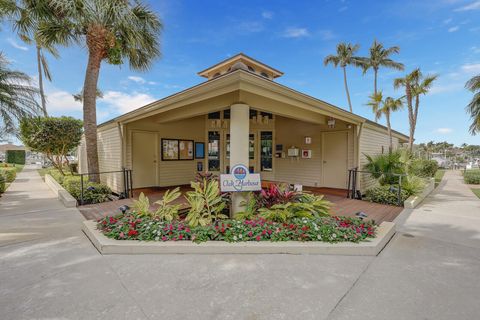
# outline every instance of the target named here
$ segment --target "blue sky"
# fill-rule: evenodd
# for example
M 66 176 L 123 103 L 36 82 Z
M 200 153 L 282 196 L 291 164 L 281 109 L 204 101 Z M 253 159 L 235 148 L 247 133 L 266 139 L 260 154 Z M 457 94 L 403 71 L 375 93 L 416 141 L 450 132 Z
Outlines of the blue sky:
M 161 38 L 163 57 L 155 62 L 150 71 L 142 73 L 130 71 L 127 65 L 121 67 L 102 64 L 99 86 L 106 96 L 98 102 L 98 121 L 102 122 L 147 103 L 204 81 L 195 73 L 239 52 L 243 52 L 284 72 L 278 82 L 341 107 L 347 108 L 341 69 L 323 66 L 324 56 L 335 52 L 336 43 L 344 41 L 361 45 L 359 55 L 365 55 L 374 38 L 388 46 L 399 45 L 402 52 L 393 58 L 404 63 L 408 72 L 418 66 L 426 73 L 439 75 L 438 79 L 430 94 L 422 99 L 416 135 L 417 142 L 446 140 L 453 143 L 480 144 L 480 136 L 473 137 L 468 134 L 469 119 L 464 110 L 472 95 L 463 88 L 468 78 L 480 73 L 480 0 L 451 0 L 349 1 L 345 0 L 303 1 L 278 0 L 266 1 L 161 0 L 149 2 L 162 19 L 165 27 Z M 71 94 L 79 91 L 83 84 L 86 61 L 86 49 L 77 47 L 60 49 L 61 59 L 49 58 L 54 81 L 47 84 L 49 112 L 54 115 L 70 115 L 81 118 L 81 105 L 73 101 Z M 4 25 L 0 35 L 0 47 L 15 67 L 36 78 L 35 50 L 22 42 Z M 372 120 L 371 112 L 365 104 L 373 88 L 373 77 L 371 73 L 364 76 L 359 69 L 348 68 L 348 77 L 354 112 Z M 393 89 L 392 80 L 404 73 L 382 68 L 380 72 L 379 87 L 386 95 L 399 96 L 404 93 Z M 393 115 L 392 127 L 408 134 L 407 113 L 403 111 Z

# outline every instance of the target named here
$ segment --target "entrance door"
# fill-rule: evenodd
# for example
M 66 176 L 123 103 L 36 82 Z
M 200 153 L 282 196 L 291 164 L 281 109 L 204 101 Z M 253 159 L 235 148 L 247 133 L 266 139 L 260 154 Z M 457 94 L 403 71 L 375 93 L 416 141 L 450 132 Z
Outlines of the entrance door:
M 323 183 L 325 187 L 345 189 L 347 188 L 347 181 L 348 141 L 348 132 L 325 132 L 323 135 Z
M 132 169 L 133 187 L 136 188 L 156 186 L 157 184 L 157 156 L 158 152 L 157 147 L 157 134 L 149 132 L 133 132 L 132 139 Z

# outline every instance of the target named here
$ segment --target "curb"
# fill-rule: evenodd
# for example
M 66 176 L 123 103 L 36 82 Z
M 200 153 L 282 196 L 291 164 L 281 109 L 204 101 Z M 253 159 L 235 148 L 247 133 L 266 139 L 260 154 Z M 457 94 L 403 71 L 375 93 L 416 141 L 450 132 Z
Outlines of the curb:
M 70 208 L 78 206 L 77 205 L 77 200 L 66 191 L 51 175 L 47 174 L 45 174 L 45 182 L 50 189 L 57 195 L 58 200 L 60 200 L 66 208 Z
M 101 233 L 96 227 L 96 221 L 88 220 L 83 222 L 82 230 L 101 254 L 107 255 L 108 254 L 308 254 L 341 255 L 376 256 L 383 249 L 395 233 L 395 224 L 391 222 L 382 222 L 377 230 L 377 237 L 371 241 L 358 243 L 346 242 L 332 244 L 323 242 L 299 242 L 295 241 L 277 242 L 251 242 L 229 243 L 221 241 L 209 241 L 198 244 L 188 241 L 167 242 L 127 240 L 116 240 L 108 238 Z

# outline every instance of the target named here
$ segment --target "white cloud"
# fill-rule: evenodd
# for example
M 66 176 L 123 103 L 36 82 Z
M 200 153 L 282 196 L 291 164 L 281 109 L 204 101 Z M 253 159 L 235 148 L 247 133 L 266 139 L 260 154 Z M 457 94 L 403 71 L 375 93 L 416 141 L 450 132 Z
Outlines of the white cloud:
M 460 29 L 459 26 L 453 26 L 455 27 L 450 27 L 448 30 L 448 32 L 452 33 L 450 32 L 455 32 L 459 30 Z
M 11 38 L 7 38 L 7 40 L 14 48 L 24 51 L 28 51 L 28 47 L 24 46 L 23 46 L 19 44 L 14 40 Z
M 146 83 L 146 80 L 141 77 L 137 76 L 129 76 L 128 79 L 137 83 L 142 84 Z
M 480 73 L 480 63 L 473 63 L 471 64 L 465 64 L 461 66 L 461 69 L 463 73 L 470 74 L 475 74 Z
M 450 24 L 448 23 L 452 22 L 452 18 L 449 18 L 444 20 L 443 21 L 444 24 Z
M 262 17 L 265 19 L 272 19 L 274 15 L 274 13 L 270 11 L 263 11 L 262 13 Z
M 480 53 L 480 47 L 473 46 L 472 48 L 471 46 L 471 50 L 475 53 Z
M 435 130 L 436 133 L 443 134 L 448 134 L 453 132 L 453 129 L 449 128 L 439 128 Z
M 290 38 L 295 38 L 306 37 L 310 35 L 309 31 L 305 28 L 290 27 L 286 29 L 283 34 L 283 37 Z
M 431 94 L 438 94 L 454 92 L 463 90 L 463 83 L 456 81 L 457 82 L 453 82 L 446 84 L 441 84 L 435 83 L 432 87 L 429 92 Z
M 240 23 L 239 23 L 237 27 L 240 32 L 245 33 L 250 33 L 259 32 L 264 30 L 264 26 L 261 22 L 255 21 L 245 21 Z
M 333 31 L 329 30 L 320 30 L 319 33 L 322 39 L 325 40 L 330 40 L 335 38 L 336 37 Z
M 131 94 L 123 92 L 115 91 L 107 91 L 104 95 L 102 101 L 108 105 L 114 108 L 121 113 L 125 113 L 133 110 L 148 104 L 156 100 L 154 97 L 148 94 L 135 92 Z
M 49 112 L 61 112 L 63 115 L 71 111 L 82 111 L 82 103 L 75 101 L 72 94 L 66 91 L 55 89 L 51 91 L 46 92 L 47 100 L 47 108 Z
M 480 1 L 476 1 L 469 4 L 458 8 L 453 11 L 459 12 L 464 11 L 480 10 Z

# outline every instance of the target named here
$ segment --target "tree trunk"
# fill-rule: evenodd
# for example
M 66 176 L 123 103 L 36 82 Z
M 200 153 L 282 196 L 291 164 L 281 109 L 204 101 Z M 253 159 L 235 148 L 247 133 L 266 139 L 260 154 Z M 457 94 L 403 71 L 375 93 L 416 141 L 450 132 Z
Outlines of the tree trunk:
M 374 69 L 374 93 L 376 96 L 377 92 L 377 82 L 378 70 L 376 69 Z
M 389 152 L 390 154 L 393 150 L 393 143 L 391 127 L 390 118 L 390 113 L 388 110 L 385 114 L 387 126 L 387 129 L 389 137 Z
M 102 58 L 100 53 L 95 52 L 95 47 L 89 50 L 88 61 L 84 84 L 83 99 L 83 109 L 84 131 L 86 144 L 87 164 L 89 173 L 98 173 L 99 171 L 98 157 L 97 140 L 96 106 L 96 99 L 97 85 Z M 93 182 L 99 182 L 99 175 L 95 174 L 93 175 L 89 175 L 89 180 Z
M 38 80 L 39 85 L 39 89 L 41 98 L 41 102 L 43 114 L 46 118 L 48 115 L 46 107 L 46 100 L 44 92 L 43 83 L 43 78 L 41 62 L 41 47 L 37 45 L 36 48 L 37 52 L 37 60 L 38 76 L 39 82 Z
M 407 104 L 409 120 L 410 129 L 409 132 L 409 143 L 408 148 L 411 152 L 413 148 L 414 130 L 415 125 L 414 120 L 414 113 L 412 103 L 411 87 L 407 82 L 406 87 L 406 92 Z
M 350 112 L 353 113 L 353 109 L 352 106 L 349 92 L 348 87 L 347 80 L 346 67 L 343 67 L 344 79 L 344 83 L 347 97 L 349 106 Z

